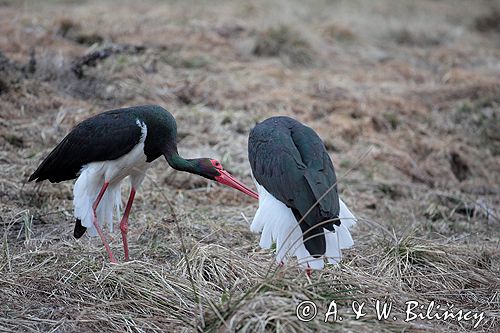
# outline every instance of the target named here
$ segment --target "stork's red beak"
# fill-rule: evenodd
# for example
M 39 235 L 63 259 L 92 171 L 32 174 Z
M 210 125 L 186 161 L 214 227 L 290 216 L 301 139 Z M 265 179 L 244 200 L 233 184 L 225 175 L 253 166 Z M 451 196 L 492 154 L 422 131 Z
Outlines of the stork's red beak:
M 234 177 L 228 172 L 224 170 L 217 170 L 220 174 L 220 176 L 215 177 L 216 181 L 225 185 L 229 186 L 238 190 L 252 197 L 253 198 L 258 200 L 258 194 L 248 187 L 242 183 Z

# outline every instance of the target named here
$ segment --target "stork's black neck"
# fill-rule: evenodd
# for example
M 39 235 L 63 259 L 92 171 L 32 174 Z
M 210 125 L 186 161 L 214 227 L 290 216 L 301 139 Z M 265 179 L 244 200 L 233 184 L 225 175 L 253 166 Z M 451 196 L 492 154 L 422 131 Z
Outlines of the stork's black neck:
M 188 172 L 193 173 L 193 172 L 195 168 L 195 161 L 197 160 L 190 159 L 186 159 L 180 156 L 177 152 L 178 151 L 174 151 L 174 152 L 165 154 L 165 157 L 170 166 L 175 169 L 180 171 L 184 171 Z
M 199 175 L 211 180 L 215 180 L 215 177 L 220 175 L 210 162 L 212 161 L 208 158 L 186 159 L 180 156 L 176 150 L 164 153 L 165 158 L 171 167 L 177 170 Z

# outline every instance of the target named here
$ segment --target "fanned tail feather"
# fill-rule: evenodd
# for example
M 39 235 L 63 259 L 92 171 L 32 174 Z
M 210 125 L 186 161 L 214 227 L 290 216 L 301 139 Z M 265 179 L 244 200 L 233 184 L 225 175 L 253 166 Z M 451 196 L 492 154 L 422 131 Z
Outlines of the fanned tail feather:
M 341 222 L 341 225 L 343 225 L 348 228 L 352 227 L 357 221 L 356 217 L 355 217 L 342 200 L 342 199 L 339 198 L 340 207 L 339 218 Z
M 339 200 L 340 206 L 339 218 L 341 222 L 340 226 L 334 225 L 335 232 L 324 229 L 326 241 L 326 251 L 323 257 L 316 258 L 312 257 L 305 247 L 303 242 L 301 229 L 291 209 L 266 191 L 264 187 L 256 182 L 255 183 L 259 193 L 259 207 L 257 211 L 250 227 L 252 232 L 261 233 L 260 246 L 266 249 L 271 248 L 274 242 L 276 245 L 276 258 L 277 262 L 286 262 L 287 256 L 295 256 L 302 267 L 309 267 L 317 270 L 323 268 L 325 259 L 334 264 L 340 262 L 342 255 L 341 250 L 351 247 L 354 243 L 350 233 L 348 229 L 355 224 L 357 220 L 342 200 Z
M 92 214 L 92 206 L 100 191 L 104 183 L 104 176 L 100 177 L 94 177 L 100 170 L 94 167 L 86 167 L 81 173 L 75 184 L 73 191 L 74 216 L 79 220 L 82 226 L 87 228 L 87 234 L 92 237 L 97 235 L 97 231 L 93 225 Z M 120 182 L 109 185 L 101 200 L 96 212 L 98 222 L 101 227 L 107 222 L 109 231 L 113 232 L 113 218 L 115 210 L 118 217 L 121 207 L 121 191 Z

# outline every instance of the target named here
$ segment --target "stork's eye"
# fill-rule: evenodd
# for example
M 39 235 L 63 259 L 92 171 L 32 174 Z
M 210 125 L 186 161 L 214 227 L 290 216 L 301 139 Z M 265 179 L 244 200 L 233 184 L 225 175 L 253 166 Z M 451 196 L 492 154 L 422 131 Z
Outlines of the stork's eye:
M 219 170 L 222 169 L 222 166 L 220 162 L 216 160 L 212 159 L 211 162 L 213 167 L 214 167 Z

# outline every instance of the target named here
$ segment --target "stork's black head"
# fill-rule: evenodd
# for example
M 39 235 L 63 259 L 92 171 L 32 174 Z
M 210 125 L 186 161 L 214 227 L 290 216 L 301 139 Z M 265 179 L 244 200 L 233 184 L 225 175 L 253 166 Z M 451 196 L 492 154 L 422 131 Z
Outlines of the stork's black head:
M 193 171 L 197 174 L 211 180 L 216 180 L 216 177 L 221 177 L 221 170 L 223 170 L 222 166 L 220 162 L 214 159 L 206 158 L 193 159 L 192 161 L 194 165 Z

